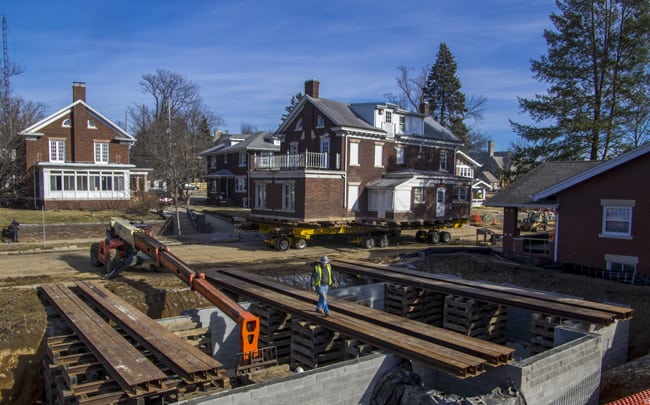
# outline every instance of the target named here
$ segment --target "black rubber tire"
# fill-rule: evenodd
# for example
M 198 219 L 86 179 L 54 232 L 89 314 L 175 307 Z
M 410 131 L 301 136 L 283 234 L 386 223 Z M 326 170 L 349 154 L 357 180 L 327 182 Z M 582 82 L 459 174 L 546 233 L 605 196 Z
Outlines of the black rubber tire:
M 289 240 L 284 237 L 280 237 L 275 240 L 275 249 L 278 251 L 286 251 L 289 249 L 290 245 Z
M 428 234 L 427 231 L 422 230 L 418 230 L 415 235 L 415 237 L 416 241 L 424 243 L 426 243 L 428 238 Z
M 99 260 L 99 253 L 100 243 L 95 243 L 91 244 L 90 253 L 90 260 L 92 265 L 98 267 L 102 266 L 103 263 Z
M 366 249 L 373 249 L 375 246 L 375 240 L 373 237 L 369 236 L 364 236 L 361 241 L 361 246 Z
M 443 243 L 449 243 L 451 240 L 451 235 L 449 232 L 443 231 L 444 232 L 440 232 L 440 241 Z
M 390 245 L 390 241 L 389 240 L 388 235 L 384 235 L 379 238 L 379 247 L 384 248 L 389 246 Z
M 302 238 L 297 238 L 294 240 L 294 244 L 293 244 L 295 249 L 304 249 L 306 246 L 307 248 L 307 243 L 306 239 Z
M 429 243 L 436 244 L 440 242 L 440 233 L 434 230 L 430 230 L 428 234 L 428 239 Z

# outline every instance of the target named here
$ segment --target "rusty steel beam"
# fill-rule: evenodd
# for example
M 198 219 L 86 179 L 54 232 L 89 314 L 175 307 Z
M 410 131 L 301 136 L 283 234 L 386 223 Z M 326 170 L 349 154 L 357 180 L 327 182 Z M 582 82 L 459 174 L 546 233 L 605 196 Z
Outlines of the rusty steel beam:
M 447 278 L 434 274 L 425 272 L 410 270 L 395 266 L 384 265 L 367 262 L 362 262 L 345 259 L 337 259 L 336 262 L 348 264 L 359 265 L 370 268 L 390 271 L 392 272 L 437 280 L 460 285 L 474 287 L 527 297 L 537 298 L 546 301 L 572 305 L 576 307 L 612 313 L 615 318 L 624 320 L 633 318 L 633 309 L 625 306 L 609 304 L 585 300 L 578 298 L 560 296 L 526 288 L 497 285 L 493 283 L 483 283 L 479 281 L 474 281 L 462 279 L 453 279 Z
M 332 265 L 337 271 L 374 278 L 380 280 L 389 281 L 406 285 L 413 286 L 447 294 L 458 295 L 490 303 L 522 308 L 547 314 L 560 316 L 569 319 L 578 320 L 603 325 L 608 325 L 614 322 L 616 317 L 613 313 L 592 309 L 578 307 L 574 305 L 518 295 L 466 285 L 455 284 L 445 280 L 436 280 L 417 274 L 407 274 L 363 266 L 363 265 L 347 263 L 339 260 L 333 260 Z
M 146 393 L 157 392 L 164 388 L 164 382 L 166 375 L 118 333 L 105 321 L 69 289 L 61 284 L 53 284 L 40 287 L 41 291 L 49 303 L 54 306 L 87 347 L 104 366 L 107 372 L 129 396 L 134 397 Z
M 502 365 L 514 361 L 514 349 L 476 338 L 471 337 L 452 331 L 429 325 L 403 317 L 331 297 L 328 297 L 328 303 L 329 307 L 346 314 L 355 317 L 410 335 L 425 339 L 445 347 L 460 351 L 486 360 L 488 364 L 495 366 Z M 225 269 L 220 272 L 293 297 L 310 302 L 314 305 L 317 300 L 312 293 L 294 288 L 274 281 L 269 278 L 233 269 Z
M 206 278 L 220 287 L 233 292 L 268 304 L 301 319 L 313 322 L 349 337 L 358 339 L 381 349 L 389 351 L 405 358 L 419 361 L 432 367 L 460 378 L 465 378 L 479 375 L 485 371 L 485 360 L 481 358 L 442 346 L 433 342 L 360 319 L 336 310 L 330 310 L 331 316 L 325 317 L 315 312 L 313 303 L 292 297 L 225 274 L 214 272 L 206 274 Z
M 91 300 L 96 307 L 105 315 L 115 322 L 126 331 L 128 335 L 144 347 L 155 357 L 168 366 L 171 370 L 189 383 L 196 383 L 219 378 L 222 368 L 222 364 L 186 341 L 177 336 L 102 286 L 91 282 L 77 282 L 77 286 L 86 298 Z

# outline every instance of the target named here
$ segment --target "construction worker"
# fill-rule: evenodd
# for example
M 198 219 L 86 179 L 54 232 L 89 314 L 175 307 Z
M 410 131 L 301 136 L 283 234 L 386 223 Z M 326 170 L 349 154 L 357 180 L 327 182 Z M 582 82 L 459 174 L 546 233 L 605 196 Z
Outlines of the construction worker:
M 327 256 L 322 256 L 319 263 L 315 265 L 311 275 L 311 285 L 312 291 L 316 291 L 318 295 L 318 301 L 316 311 L 319 312 L 325 316 L 329 316 L 329 310 L 327 302 L 327 294 L 330 285 L 337 285 L 337 283 Z
M 19 240 L 18 235 L 19 237 L 19 225 L 20 225 L 16 220 L 14 217 L 9 227 L 10 229 L 13 242 L 18 242 Z

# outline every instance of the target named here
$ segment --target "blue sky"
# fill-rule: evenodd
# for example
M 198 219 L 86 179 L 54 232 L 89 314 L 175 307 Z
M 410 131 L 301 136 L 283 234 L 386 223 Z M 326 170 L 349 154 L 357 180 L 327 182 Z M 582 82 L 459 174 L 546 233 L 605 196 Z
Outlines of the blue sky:
M 517 98 L 544 92 L 545 85 L 534 80 L 530 71 L 530 60 L 545 53 L 544 29 L 552 28 L 548 15 L 557 10 L 551 0 L 454 0 L 422 1 L 346 0 L 312 1 L 264 0 L 122 1 L 51 1 L 9 0 L 3 2 L 0 12 L 7 18 L 9 59 L 25 71 L 12 79 L 13 92 L 29 100 L 44 103 L 49 114 L 72 102 L 72 81 L 86 82 L 88 103 L 113 121 L 124 121 L 127 106 L 151 102 L 138 85 L 142 76 L 162 68 L 181 74 L 199 86 L 205 103 L 226 121 L 221 129 L 238 134 L 243 122 L 264 130 L 275 130 L 292 95 L 304 91 L 304 80 L 319 79 L 321 97 L 348 102 L 382 102 L 384 93 L 398 92 L 395 79 L 400 65 L 413 68 L 416 72 L 433 63 L 440 43 L 445 41 L 455 58 L 465 95 L 487 97 L 486 113 L 477 128 L 494 141 L 497 150 L 505 150 L 516 138 L 507 121 L 528 122 L 527 116 L 520 113 Z

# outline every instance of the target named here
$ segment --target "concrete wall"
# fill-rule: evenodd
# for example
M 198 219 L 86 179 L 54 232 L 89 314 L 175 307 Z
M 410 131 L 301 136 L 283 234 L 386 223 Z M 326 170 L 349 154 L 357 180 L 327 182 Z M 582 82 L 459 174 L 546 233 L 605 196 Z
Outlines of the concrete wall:
M 234 389 L 208 397 L 179 402 L 178 404 L 207 405 L 270 405 L 299 404 L 303 405 L 318 404 L 336 405 L 353 404 L 369 404 L 375 385 L 384 373 L 398 366 L 401 361 L 398 357 L 388 354 L 373 354 L 361 358 L 347 361 L 297 374 L 269 382 Z

